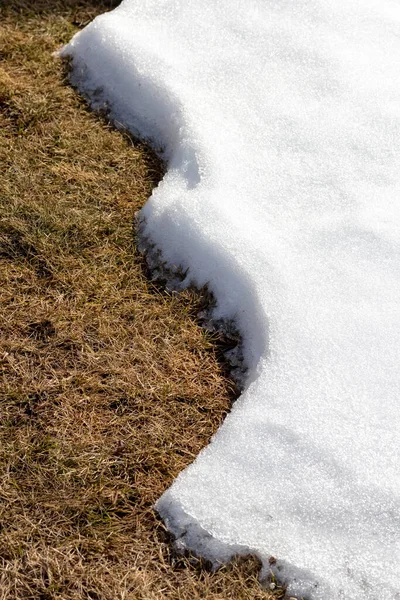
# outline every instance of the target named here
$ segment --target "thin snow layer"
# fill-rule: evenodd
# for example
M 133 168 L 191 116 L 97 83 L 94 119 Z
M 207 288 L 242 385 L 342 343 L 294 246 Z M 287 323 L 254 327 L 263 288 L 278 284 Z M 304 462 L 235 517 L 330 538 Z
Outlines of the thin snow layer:
M 400 305 L 400 3 L 396 0 L 127 0 L 117 9 L 98 18 L 75 37 L 62 53 L 73 58 L 73 80 L 97 108 L 107 108 L 112 118 L 165 150 L 169 171 L 142 211 L 145 232 L 161 250 L 166 263 L 189 268 L 188 278 L 200 286 L 208 282 L 218 302 L 214 318 L 235 319 L 243 335 L 248 374 L 245 391 L 209 445 L 163 495 L 156 506 L 181 543 L 216 561 L 250 549 L 262 557 L 267 570 L 269 555 L 277 556 L 281 577 L 290 582 L 289 592 L 321 600 L 400 599 L 400 479 L 399 475 Z

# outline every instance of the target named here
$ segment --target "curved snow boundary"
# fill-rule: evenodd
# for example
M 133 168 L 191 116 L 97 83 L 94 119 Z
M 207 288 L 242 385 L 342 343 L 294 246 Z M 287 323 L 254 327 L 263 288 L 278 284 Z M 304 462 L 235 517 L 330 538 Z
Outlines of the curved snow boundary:
M 130 79 L 125 81 L 125 70 L 128 65 L 110 62 L 106 70 L 102 59 L 96 49 L 98 44 L 102 44 L 101 15 L 87 28 L 91 34 L 91 45 L 81 45 L 79 32 L 70 44 L 60 51 L 60 58 L 71 59 L 70 83 L 85 97 L 93 110 L 102 113 L 118 128 L 126 129 L 132 134 L 149 144 L 160 157 L 167 162 L 167 173 L 153 194 L 168 193 L 167 187 L 174 189 L 177 184 L 177 172 L 181 179 L 182 193 L 196 187 L 201 181 L 196 155 L 196 149 L 185 144 L 185 126 L 180 103 L 169 90 L 164 89 L 148 75 L 142 73 L 133 65 L 129 65 Z M 241 367 L 238 381 L 243 387 L 257 376 L 257 365 L 261 356 L 265 355 L 269 336 L 268 325 L 265 321 L 256 322 L 256 315 L 263 312 L 256 304 L 252 281 L 241 270 L 240 265 L 225 256 L 225 248 L 218 252 L 214 243 L 210 244 L 201 231 L 187 231 L 187 236 L 195 246 L 195 255 L 201 256 L 201 262 L 214 266 L 216 273 L 224 273 L 228 286 L 222 280 L 218 287 L 209 282 L 214 275 L 196 267 L 195 261 L 188 262 L 183 254 L 176 262 L 175 256 L 169 258 L 167 250 L 154 245 L 146 226 L 146 215 L 148 208 L 147 203 L 138 216 L 139 245 L 141 252 L 146 253 L 152 245 L 152 256 L 158 256 L 159 265 L 167 263 L 172 281 L 175 272 L 186 271 L 186 277 L 178 283 L 181 290 L 192 285 L 198 288 L 209 286 L 213 294 L 220 300 L 210 314 L 211 321 L 221 324 L 221 315 L 217 305 L 223 303 L 228 289 L 234 287 L 236 297 L 242 299 L 247 297 L 246 309 L 226 298 L 224 306 L 231 304 L 229 313 L 224 310 L 223 323 L 232 320 L 241 333 L 250 329 L 248 321 L 244 329 L 240 327 L 240 315 L 246 312 L 252 315 L 253 334 L 246 335 L 240 349 L 246 355 L 244 368 Z M 277 561 L 272 567 L 266 556 L 262 556 L 257 550 L 241 545 L 221 541 L 202 528 L 195 518 L 186 513 L 179 502 L 164 494 L 157 503 L 155 507 L 169 530 L 174 536 L 177 550 L 183 552 L 189 551 L 212 562 L 215 569 L 237 556 L 255 555 L 259 558 L 263 566 L 259 581 L 267 580 L 273 572 L 279 582 L 295 579 L 296 568 L 292 566 L 287 567 L 283 561 Z M 165 223 L 161 218 L 157 226 L 161 228 L 174 226 L 167 216 Z M 158 266 L 153 260 L 151 266 L 154 270 Z M 307 579 L 307 574 L 303 573 L 302 580 Z M 107 87 L 107 81 L 112 82 L 112 86 Z M 253 366 L 252 371 L 247 370 L 249 365 Z M 310 587 L 314 581 L 310 575 Z M 300 592 L 306 592 L 303 584 Z
M 101 15 L 58 53 L 61 58 L 71 60 L 70 82 L 89 103 L 92 109 L 104 115 L 118 129 L 124 129 L 148 144 L 167 163 L 168 171 L 137 218 L 140 251 L 145 254 L 152 248 L 152 257 L 157 256 L 158 264 L 152 259 L 151 269 L 166 264 L 173 287 L 183 290 L 192 285 L 198 289 L 207 286 L 217 299 L 217 304 L 211 308 L 208 319 L 220 329 L 231 320 L 241 335 L 240 352 L 244 354 L 243 363 L 238 370 L 238 384 L 244 388 L 257 378 L 259 360 L 268 354 L 269 327 L 253 289 L 254 285 L 239 263 L 227 254 L 227 249 L 210 240 L 195 224 L 184 233 L 180 230 L 179 237 L 189 240 L 193 250 L 190 260 L 183 254 L 153 243 L 152 234 L 148 231 L 146 215 L 152 210 L 152 200 L 156 201 L 159 195 L 177 194 L 177 186 L 182 194 L 197 187 L 208 175 L 198 167 L 197 156 L 202 151 L 190 145 L 185 134 L 187 128 L 181 103 L 171 90 L 164 88 L 148 74 L 140 71 L 135 64 L 111 60 L 107 66 L 97 48 L 104 45 L 104 33 Z M 195 518 L 185 512 L 179 501 L 172 500 L 166 492 L 154 506 L 175 538 L 176 549 L 181 552 L 189 551 L 212 562 L 215 569 L 237 556 L 257 555 L 263 566 L 259 581 L 268 580 L 272 571 L 279 582 L 285 583 L 288 578 L 293 580 L 296 570 L 294 566 L 286 567 L 284 561 L 278 561 L 273 565 L 255 549 L 238 544 L 221 541 L 201 527 Z M 175 215 L 162 214 L 156 227 L 173 229 Z M 177 284 L 175 272 L 185 272 L 187 276 Z M 200 264 L 196 264 L 196 256 L 201 257 Z M 91 41 L 85 45 L 85 35 Z M 212 267 L 204 271 L 203 264 Z M 129 81 L 124 75 L 129 70 Z
M 399 107 L 400 22 L 398 10 L 390 0 L 302 0 L 298 3 L 270 0 L 125 0 L 121 7 L 95 21 L 74 38 L 62 54 L 73 57 L 73 81 L 97 109 L 107 108 L 110 118 L 164 148 L 169 171 L 141 212 L 147 238 L 152 239 L 170 268 L 181 266 L 198 287 L 208 284 L 217 300 L 214 319 L 234 319 L 243 335 L 245 359 L 250 368 L 245 390 L 209 444 L 156 504 L 184 544 L 216 558 L 230 555 L 233 547 L 265 557 L 277 555 L 290 582 L 289 594 L 309 594 L 314 600 L 398 600 L 400 585 L 400 482 L 397 451 L 400 446 L 400 207 L 400 114 Z
M 189 163 L 174 153 L 175 143 L 179 147 L 179 132 L 185 129 L 179 123 L 179 102 L 174 105 L 170 100 L 169 92 L 164 91 L 150 78 L 141 76 L 136 70 L 136 77 L 129 81 L 136 108 L 123 102 L 126 95 L 119 95 L 118 88 L 109 89 L 104 83 L 108 78 L 98 76 L 99 68 L 95 61 L 96 53 L 83 59 L 80 52 L 76 58 L 68 45 L 60 53 L 61 58 L 72 58 L 70 81 L 90 103 L 91 108 L 104 114 L 118 128 L 123 128 L 149 144 L 167 162 L 168 170 L 159 186 L 165 191 L 165 185 L 176 186 L 175 178 L 169 183 L 168 173 L 175 170 L 184 172 L 185 186 L 189 189 L 193 186 L 193 182 L 200 183 L 194 148 L 189 149 L 189 154 L 194 156 L 193 162 Z M 179 501 L 167 490 L 154 506 L 174 537 L 177 551 L 184 553 L 188 551 L 211 562 L 215 568 L 227 563 L 237 556 L 255 555 L 263 565 L 260 574 L 260 583 L 268 581 L 272 572 L 279 583 L 290 587 L 290 595 L 297 594 L 306 600 L 317 586 L 313 574 L 279 559 L 271 566 L 268 556 L 263 555 L 255 548 L 220 540 L 201 526 L 196 518 L 186 512 Z M 251 307 L 255 296 L 251 294 L 252 282 L 240 271 L 240 265 L 232 265 L 230 260 L 226 260 L 223 252 L 217 257 L 214 244 L 207 248 L 207 240 L 196 230 L 199 239 L 197 252 L 211 264 L 215 262 L 218 270 L 225 272 L 229 281 L 233 282 L 239 297 L 248 296 L 248 310 L 255 315 L 257 310 Z M 193 264 L 188 264 L 184 257 L 177 263 L 168 260 L 161 249 L 156 246 L 153 255 L 157 254 L 160 265 L 166 262 L 170 267 L 171 282 L 175 271 L 186 272 L 186 278 L 180 281 L 179 289 L 193 285 L 197 287 L 210 286 L 214 294 L 220 292 L 211 285 L 206 275 L 193 277 Z M 137 218 L 140 232 L 139 243 L 144 254 L 153 243 L 146 229 L 146 205 Z M 260 339 L 257 344 L 260 348 L 268 344 L 268 327 L 261 323 L 255 329 Z M 237 324 L 239 314 L 244 310 L 239 307 L 231 307 L 231 317 L 223 317 L 224 322 L 231 318 Z M 216 322 L 221 322 L 217 307 L 210 316 Z M 246 372 L 245 377 L 248 383 L 257 376 L 253 370 L 252 375 Z M 155 96 L 158 100 L 154 113 L 149 109 Z M 166 223 L 160 222 L 158 227 L 171 226 L 169 219 Z M 329 597 L 331 591 L 324 587 L 325 598 Z M 193 232 L 189 231 L 187 235 L 193 240 Z M 115 72 L 110 71 L 110 79 L 115 76 Z M 87 66 L 94 63 L 92 70 Z M 264 353 L 259 349 L 259 357 Z M 151 266 L 157 268 L 155 261 Z M 160 122 L 165 124 L 160 128 Z M 300 585 L 296 584 L 298 578 Z

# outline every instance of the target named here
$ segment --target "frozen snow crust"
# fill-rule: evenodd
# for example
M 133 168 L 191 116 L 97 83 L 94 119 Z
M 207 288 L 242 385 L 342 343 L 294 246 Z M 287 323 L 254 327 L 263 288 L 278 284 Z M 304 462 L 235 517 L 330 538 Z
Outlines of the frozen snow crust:
M 116 10 L 98 18 L 71 41 L 62 54 L 73 57 L 73 80 L 98 109 L 106 104 L 113 119 L 165 149 L 169 171 L 142 211 L 145 232 L 162 251 L 164 261 L 189 269 L 188 278 L 200 286 L 208 282 L 218 301 L 215 318 L 235 318 L 243 335 L 249 373 L 245 391 L 209 445 L 164 494 L 156 506 L 181 542 L 215 560 L 226 560 L 232 552 L 253 550 L 268 563 L 268 555 L 276 556 L 292 595 L 302 594 L 317 600 L 400 599 L 400 477 L 399 472 L 400 300 L 400 5 L 396 0 L 127 0 Z

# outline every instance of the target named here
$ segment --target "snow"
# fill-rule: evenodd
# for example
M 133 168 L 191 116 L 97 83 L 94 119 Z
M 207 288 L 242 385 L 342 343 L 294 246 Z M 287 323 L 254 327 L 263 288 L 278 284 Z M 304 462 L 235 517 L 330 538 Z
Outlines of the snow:
M 227 560 L 236 552 L 254 552 L 262 558 L 266 574 L 270 554 L 279 559 L 273 569 L 289 584 L 288 593 L 318 600 L 400 599 L 400 472 L 399 468 L 400 314 L 400 3 L 394 0 L 127 0 L 118 9 L 94 19 L 61 53 L 73 59 L 72 80 L 97 109 L 106 107 L 112 119 L 164 149 L 169 171 L 142 210 L 144 235 L 157 245 L 168 264 L 190 269 L 184 283 L 209 284 L 218 301 L 213 318 L 235 319 L 243 337 L 248 373 L 244 392 L 209 445 L 161 497 L 156 506 L 182 547 L 188 547 L 215 561 Z

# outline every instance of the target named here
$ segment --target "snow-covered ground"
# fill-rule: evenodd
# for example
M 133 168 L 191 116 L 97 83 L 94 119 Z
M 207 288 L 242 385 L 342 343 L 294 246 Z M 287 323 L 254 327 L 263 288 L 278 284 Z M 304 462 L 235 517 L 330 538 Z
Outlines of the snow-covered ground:
M 144 208 L 145 232 L 162 251 L 164 261 L 189 269 L 186 283 L 209 284 L 218 301 L 215 318 L 235 318 L 243 336 L 248 372 L 246 388 L 215 437 L 158 501 L 157 508 L 181 544 L 215 560 L 226 560 L 233 552 L 255 551 L 268 563 L 269 555 L 277 556 L 281 578 L 290 582 L 289 593 L 321 600 L 392 600 L 400 598 L 400 469 L 399 465 L 400 323 L 400 6 L 399 0 L 125 0 L 121 7 L 96 19 L 72 40 L 62 53 L 73 57 L 73 82 L 89 97 L 94 107 L 107 107 L 112 118 L 165 150 L 169 171 Z

